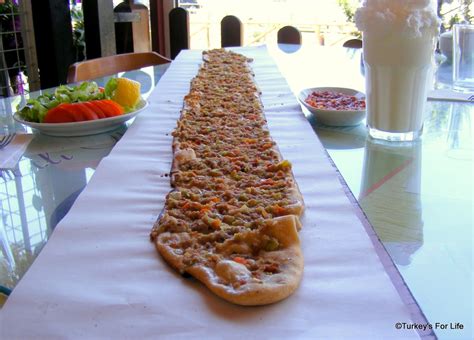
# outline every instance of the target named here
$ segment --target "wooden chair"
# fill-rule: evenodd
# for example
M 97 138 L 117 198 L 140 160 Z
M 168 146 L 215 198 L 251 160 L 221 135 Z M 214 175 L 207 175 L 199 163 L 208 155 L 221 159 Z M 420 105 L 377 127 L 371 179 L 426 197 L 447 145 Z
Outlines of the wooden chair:
M 190 33 L 189 14 L 187 10 L 183 8 L 177 7 L 170 11 L 169 15 L 169 23 L 170 45 L 170 53 L 171 59 L 175 59 L 181 50 L 190 48 Z
M 350 48 L 354 48 L 359 49 L 357 48 L 362 48 L 362 40 L 358 39 L 349 39 L 343 43 L 343 47 Z
M 278 44 L 286 44 L 301 45 L 301 40 L 302 40 L 300 31 L 296 28 L 292 26 L 284 26 L 278 30 L 277 36 L 277 40 Z
M 131 53 L 119 54 L 112 56 L 98 58 L 75 63 L 69 66 L 67 78 L 67 83 L 74 83 L 102 77 L 120 72 L 130 71 L 144 67 L 163 64 L 171 62 L 171 60 L 155 52 L 140 52 L 136 53 Z
M 284 26 L 278 30 L 277 35 L 277 41 L 279 49 L 286 53 L 295 53 L 300 49 L 302 41 L 302 37 L 300 31 L 296 28 L 292 26 Z
M 221 24 L 221 47 L 243 46 L 243 27 L 241 22 L 236 16 L 228 15 L 222 19 Z

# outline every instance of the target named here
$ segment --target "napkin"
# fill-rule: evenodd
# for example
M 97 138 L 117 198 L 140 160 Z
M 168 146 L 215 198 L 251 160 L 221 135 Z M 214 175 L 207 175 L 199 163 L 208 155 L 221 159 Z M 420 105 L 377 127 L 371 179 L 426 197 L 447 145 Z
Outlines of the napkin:
M 453 101 L 470 102 L 474 102 L 474 92 L 458 92 L 451 89 L 433 89 L 435 90 L 431 90 L 428 94 L 428 100 Z
M 11 135 L 0 135 L 0 141 L 3 141 L 5 143 L 0 143 L 0 169 L 11 169 L 15 168 L 15 167 L 25 151 L 28 145 L 33 138 L 33 134 L 15 134 Z

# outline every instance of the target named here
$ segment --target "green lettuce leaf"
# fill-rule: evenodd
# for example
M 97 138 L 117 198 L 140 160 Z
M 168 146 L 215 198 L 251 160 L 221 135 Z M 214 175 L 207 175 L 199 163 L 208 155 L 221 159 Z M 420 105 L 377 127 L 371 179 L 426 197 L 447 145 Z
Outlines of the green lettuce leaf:
M 20 117 L 26 121 L 37 122 L 42 122 L 47 112 L 51 109 L 63 103 L 72 103 L 103 99 L 108 98 L 95 82 L 84 82 L 76 86 L 62 85 L 56 88 L 53 93 L 44 93 L 36 98 L 32 98 L 27 101 L 26 105 L 22 108 L 17 107 Z M 112 86 L 107 84 L 105 88 Z

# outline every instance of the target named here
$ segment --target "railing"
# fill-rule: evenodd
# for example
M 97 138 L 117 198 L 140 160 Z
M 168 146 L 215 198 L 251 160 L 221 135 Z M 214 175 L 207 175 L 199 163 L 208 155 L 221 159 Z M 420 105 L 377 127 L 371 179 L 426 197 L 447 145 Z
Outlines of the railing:
M 277 33 L 285 24 L 281 23 L 245 22 L 234 16 L 224 16 L 219 22 L 203 23 L 199 31 L 190 32 L 190 12 L 183 8 L 166 8 L 166 3 L 170 6 L 171 1 L 161 0 L 150 0 L 150 9 L 140 4 L 135 4 L 133 0 L 124 1 L 114 8 L 112 0 L 82 0 L 86 51 L 88 59 L 122 53 L 152 50 L 173 58 L 183 49 L 189 49 L 197 37 L 207 39 L 207 45 L 199 48 L 209 48 L 211 44 L 211 29 L 220 29 L 220 33 L 212 31 L 213 38 L 219 35 L 220 41 L 212 44 L 225 47 L 256 44 L 261 43 L 271 37 L 276 39 Z M 37 67 L 40 71 L 41 88 L 53 87 L 66 82 L 68 66 L 76 61 L 77 55 L 73 46 L 69 2 L 62 0 L 49 0 L 35 1 L 29 0 L 24 2 L 31 3 L 32 9 L 31 14 L 34 24 L 37 60 Z M 312 42 L 321 45 L 328 44 L 325 33 L 336 27 L 345 34 L 353 31 L 354 27 L 348 24 L 318 24 L 307 23 L 294 26 L 304 37 L 298 41 L 303 43 L 307 34 L 315 34 Z M 264 27 L 262 31 L 256 29 Z
M 6 97 L 21 93 L 25 91 L 39 89 L 39 79 L 35 45 L 31 17 L 28 13 L 31 13 L 31 4 L 27 1 L 14 2 L 10 1 L 0 1 L 0 12 L 1 16 L 0 25 L 0 97 Z M 29 85 L 26 79 L 25 74 L 28 74 Z

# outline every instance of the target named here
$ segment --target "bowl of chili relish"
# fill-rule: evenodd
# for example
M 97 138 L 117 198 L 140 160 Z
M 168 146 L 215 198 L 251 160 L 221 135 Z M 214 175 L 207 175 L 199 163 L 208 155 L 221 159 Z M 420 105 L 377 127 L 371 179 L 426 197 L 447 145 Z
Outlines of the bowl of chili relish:
M 305 89 L 301 91 L 298 97 L 299 101 L 315 116 L 317 121 L 325 125 L 334 126 L 351 126 L 358 125 L 365 117 L 366 112 L 365 95 L 361 92 L 349 88 L 327 87 Z

